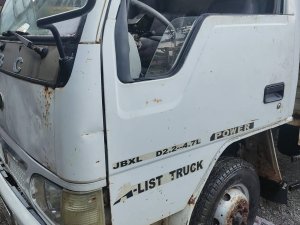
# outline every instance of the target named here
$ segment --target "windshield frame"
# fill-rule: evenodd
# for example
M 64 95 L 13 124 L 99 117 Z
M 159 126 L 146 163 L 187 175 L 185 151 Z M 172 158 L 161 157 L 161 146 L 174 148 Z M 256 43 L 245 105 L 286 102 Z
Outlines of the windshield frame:
M 79 24 L 75 33 L 75 34 L 65 36 L 67 35 L 65 35 L 61 36 L 62 42 L 69 41 L 79 42 L 82 35 L 85 23 L 86 23 L 87 15 L 85 15 L 80 18 Z M 50 33 L 49 35 L 31 35 L 33 34 L 25 35 L 21 35 L 32 41 L 36 42 L 36 44 L 50 43 L 55 42 L 54 36 Z M 17 41 L 19 40 L 14 36 L 3 36 L 2 32 L 0 35 L 0 40 Z

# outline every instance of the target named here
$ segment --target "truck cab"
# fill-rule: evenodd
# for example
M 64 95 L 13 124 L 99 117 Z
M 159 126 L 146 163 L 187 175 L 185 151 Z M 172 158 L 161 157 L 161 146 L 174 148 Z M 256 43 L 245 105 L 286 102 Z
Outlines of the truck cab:
M 278 184 L 283 183 L 277 161 L 272 129 L 293 121 L 293 115 L 298 81 L 300 44 L 300 3 L 296 0 L 185 0 L 91 0 L 67 1 L 25 0 L 21 1 L 7 0 L 1 12 L 0 31 L 0 195 L 6 205 L 13 223 L 24 225 L 44 224 L 57 225 L 138 225 L 253 224 L 257 209 L 261 186 L 259 178 L 267 178 Z M 268 173 L 263 169 L 271 167 Z

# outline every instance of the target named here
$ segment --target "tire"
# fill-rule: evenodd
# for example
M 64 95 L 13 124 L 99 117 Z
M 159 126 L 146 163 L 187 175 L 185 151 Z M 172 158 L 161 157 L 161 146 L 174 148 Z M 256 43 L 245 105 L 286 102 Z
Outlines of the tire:
M 209 178 L 198 200 L 197 201 L 190 220 L 190 225 L 253 225 L 255 220 L 259 204 L 260 192 L 260 185 L 258 176 L 253 166 L 241 159 L 235 158 L 224 158 L 218 161 Z M 235 210 L 228 210 L 230 209 L 232 205 L 236 206 Z M 248 199 L 247 204 L 245 204 L 245 199 Z M 239 201 L 236 199 L 243 199 L 243 201 Z

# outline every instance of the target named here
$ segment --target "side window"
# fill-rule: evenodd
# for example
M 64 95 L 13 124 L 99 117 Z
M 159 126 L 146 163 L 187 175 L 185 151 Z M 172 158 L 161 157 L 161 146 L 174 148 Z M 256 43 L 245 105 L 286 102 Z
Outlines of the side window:
M 1 12 L 4 5 L 5 1 L 6 0 L 0 0 L 0 10 Z
M 193 34 L 197 32 L 198 26 L 204 18 L 211 14 L 265 14 L 282 14 L 283 0 L 189 0 L 128 0 L 126 7 L 127 24 L 126 31 L 128 31 L 127 43 L 129 43 L 129 48 L 126 54 L 123 47 L 121 51 L 117 46 L 117 60 L 122 60 L 122 62 L 118 63 L 118 72 L 124 75 L 119 75 L 121 81 L 125 82 L 130 82 L 163 78 L 174 75 L 183 63 L 190 44 L 193 40 Z M 125 67 L 124 63 L 129 63 L 128 72 L 131 78 L 124 79 Z M 117 36 L 121 34 L 116 30 L 116 46 L 121 44 L 117 42 L 123 39 Z M 123 57 L 128 56 L 128 60 L 123 60 Z M 119 12 L 124 18 L 124 13 Z M 123 53 L 118 55 L 118 51 Z M 123 64 L 122 68 L 119 67 Z
M 168 76 L 170 72 L 174 70 L 178 60 L 183 51 L 189 37 L 198 18 L 199 17 L 180 17 L 171 21 L 172 25 L 168 26 L 166 30 L 160 39 L 160 41 L 154 53 L 149 66 L 147 64 L 144 75 L 147 78 L 155 78 L 161 76 Z

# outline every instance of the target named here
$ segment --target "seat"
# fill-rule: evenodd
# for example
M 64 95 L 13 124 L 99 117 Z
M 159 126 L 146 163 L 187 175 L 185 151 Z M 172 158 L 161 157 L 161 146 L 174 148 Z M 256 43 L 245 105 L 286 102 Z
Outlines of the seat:
M 129 56 L 130 70 L 130 74 L 132 79 L 136 79 L 140 78 L 140 77 L 142 70 L 141 65 L 141 61 L 136 43 L 132 35 L 129 32 L 128 36 L 129 42 Z

